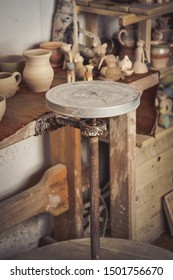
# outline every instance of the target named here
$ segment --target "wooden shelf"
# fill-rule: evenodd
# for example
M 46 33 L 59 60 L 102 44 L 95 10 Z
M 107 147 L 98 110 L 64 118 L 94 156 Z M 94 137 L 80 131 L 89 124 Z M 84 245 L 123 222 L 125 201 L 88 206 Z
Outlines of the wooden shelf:
M 110 1 L 98 0 L 100 1 L 88 1 L 76 0 L 77 8 L 78 13 L 85 13 L 101 15 L 117 17 L 119 18 L 119 24 L 123 26 L 126 26 L 150 19 L 154 17 L 173 12 L 173 2 L 159 4 L 155 3 L 151 4 L 143 4 L 139 3 L 139 4 L 135 3 L 131 4 L 120 4 L 114 3 Z
M 40 118 L 46 114 L 51 112 L 46 108 L 45 103 L 45 92 L 37 93 L 30 91 L 27 87 L 23 81 L 19 87 L 19 91 L 15 94 L 16 95 L 12 98 L 7 99 L 7 108 L 4 116 L 0 124 L 0 149 L 1 149 L 18 142 L 24 139 L 35 135 L 35 129 L 36 121 Z M 61 83 L 66 83 L 66 73 L 62 71 L 58 71 L 55 75 L 55 78 L 53 82 L 52 87 L 57 85 Z

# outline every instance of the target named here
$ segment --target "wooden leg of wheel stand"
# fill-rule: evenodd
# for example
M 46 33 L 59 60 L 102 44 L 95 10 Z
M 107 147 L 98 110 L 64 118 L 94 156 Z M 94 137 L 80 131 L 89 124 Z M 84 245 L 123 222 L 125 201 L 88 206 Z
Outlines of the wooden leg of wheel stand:
M 50 133 L 50 146 L 51 160 L 51 164 L 54 165 L 58 163 L 62 163 L 67 166 L 68 180 L 69 204 L 69 210 L 64 213 L 56 218 L 55 221 L 54 238 L 59 241 L 71 239 L 82 238 L 83 236 L 83 220 L 82 211 L 83 207 L 82 200 L 82 189 L 81 166 L 81 145 L 80 130 L 72 127 L 65 127 Z

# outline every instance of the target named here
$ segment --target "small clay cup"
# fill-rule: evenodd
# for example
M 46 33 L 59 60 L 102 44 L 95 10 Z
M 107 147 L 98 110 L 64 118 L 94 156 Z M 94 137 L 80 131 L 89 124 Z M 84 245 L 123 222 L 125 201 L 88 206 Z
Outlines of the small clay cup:
M 4 96 L 0 96 L 0 121 L 1 121 L 5 113 L 6 109 L 6 98 Z
M 13 97 L 14 95 L 17 91 L 19 89 L 19 85 L 22 79 L 22 77 L 20 73 L 18 72 L 11 73 L 9 72 L 0 72 L 0 95 L 2 95 L 7 98 Z

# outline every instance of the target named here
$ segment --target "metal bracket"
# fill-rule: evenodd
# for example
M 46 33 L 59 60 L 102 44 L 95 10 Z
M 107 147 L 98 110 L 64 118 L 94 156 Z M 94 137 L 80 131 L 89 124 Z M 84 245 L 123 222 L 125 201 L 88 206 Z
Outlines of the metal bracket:
M 82 135 L 91 137 L 98 136 L 106 136 L 107 132 L 107 126 L 105 122 L 101 120 L 93 119 L 82 120 L 74 119 L 69 117 L 61 116 L 55 113 L 48 113 L 36 121 L 35 131 L 35 135 L 41 135 L 47 133 L 48 131 L 52 131 L 63 127 L 68 126 L 80 129 L 82 134 Z
M 85 120 L 81 121 L 80 126 L 81 131 L 82 135 L 90 137 L 102 136 L 106 136 L 107 134 L 107 127 L 106 123 L 102 120 L 94 119 L 87 119 L 89 120 Z
M 55 114 L 53 113 L 49 113 L 45 115 L 37 120 L 36 121 L 35 130 L 35 134 L 36 136 L 44 134 L 48 132 L 48 131 L 52 131 L 59 128 L 60 127 L 58 123 L 57 125 Z

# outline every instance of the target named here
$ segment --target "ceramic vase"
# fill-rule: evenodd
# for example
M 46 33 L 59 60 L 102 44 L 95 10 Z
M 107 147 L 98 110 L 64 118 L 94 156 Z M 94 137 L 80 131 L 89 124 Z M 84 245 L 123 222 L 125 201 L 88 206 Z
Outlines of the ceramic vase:
M 23 77 L 25 82 L 29 88 L 33 91 L 38 92 L 42 92 L 47 91 L 50 87 L 52 83 L 54 75 L 54 72 L 52 67 L 50 63 L 50 57 L 52 53 L 52 52 L 48 50 L 38 49 L 33 49 L 25 51 L 24 50 L 23 54 L 26 60 L 26 65 L 23 72 Z
M 152 67 L 156 69 L 160 69 L 166 67 L 170 58 L 170 45 L 164 42 L 158 41 L 152 41 L 151 44 L 151 63 Z
M 64 54 L 61 49 L 61 47 L 65 44 L 62 42 L 56 42 L 50 41 L 52 42 L 44 42 L 40 44 L 40 48 L 50 50 L 52 53 L 50 58 L 50 62 L 53 68 L 61 68 L 63 65 L 64 58 Z

